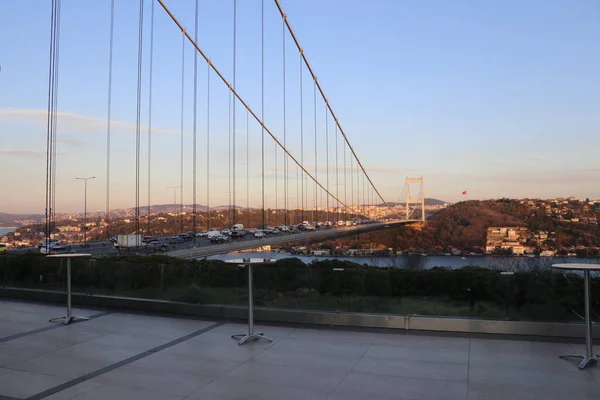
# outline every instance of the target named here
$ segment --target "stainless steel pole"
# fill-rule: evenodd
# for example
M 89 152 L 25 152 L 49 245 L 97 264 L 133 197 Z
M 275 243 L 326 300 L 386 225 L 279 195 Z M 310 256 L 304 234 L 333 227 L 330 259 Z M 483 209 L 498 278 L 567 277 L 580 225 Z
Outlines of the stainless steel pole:
M 249 332 L 248 336 L 252 337 L 254 333 L 253 310 L 253 273 L 252 264 L 250 263 L 247 265 L 248 269 L 248 316 L 249 320 L 248 325 Z
M 584 270 L 584 282 L 585 290 L 584 288 L 585 306 L 586 334 L 586 354 L 587 358 L 593 358 L 592 345 L 592 330 L 590 298 L 591 285 L 590 280 L 590 270 Z
M 67 257 L 67 316 L 64 322 L 64 324 L 68 324 L 71 320 L 72 318 L 71 303 L 71 259 Z

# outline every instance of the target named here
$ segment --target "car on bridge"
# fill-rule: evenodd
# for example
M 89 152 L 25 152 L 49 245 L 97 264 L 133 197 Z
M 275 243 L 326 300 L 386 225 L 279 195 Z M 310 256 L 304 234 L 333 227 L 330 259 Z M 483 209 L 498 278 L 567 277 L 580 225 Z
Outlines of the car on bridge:
M 210 240 L 213 243 L 223 243 L 229 240 L 230 239 L 229 236 L 224 235 L 220 234 L 221 235 L 216 235 L 211 237 Z
M 168 245 L 160 242 L 158 241 L 154 241 L 147 243 L 145 246 L 145 250 L 148 252 L 166 252 L 168 249 Z
M 0 243 L 0 254 L 6 254 L 8 250 L 8 248 L 6 244 L 4 243 Z

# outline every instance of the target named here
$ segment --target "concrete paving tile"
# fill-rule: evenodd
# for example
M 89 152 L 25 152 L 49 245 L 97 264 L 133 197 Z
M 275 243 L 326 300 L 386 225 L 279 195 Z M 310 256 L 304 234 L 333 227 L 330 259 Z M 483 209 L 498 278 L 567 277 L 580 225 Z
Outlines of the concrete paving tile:
M 201 358 L 197 356 L 159 352 L 134 362 L 130 366 L 166 371 L 187 373 L 217 378 L 222 376 L 234 369 L 242 363 L 241 361 L 226 360 L 222 358 L 206 357 Z
M 279 400 L 283 399 L 290 400 L 325 400 L 328 395 L 328 391 L 320 389 L 293 387 L 246 381 L 235 377 L 224 377 L 211 383 L 187 398 L 190 400 L 239 400 L 244 399 Z
M 341 392 L 334 390 L 327 398 L 327 400 L 366 400 L 362 394 L 353 394 L 345 392 Z M 376 396 L 370 395 L 368 400 L 403 400 L 399 397 Z
M 26 398 L 33 395 L 68 381 L 68 378 L 64 378 L 42 374 L 23 371 L 12 370 L 0 368 L 0 394 L 7 396 L 21 398 Z
M 11 364 L 8 368 L 16 370 L 26 371 L 43 374 L 68 378 L 74 378 L 85 375 L 94 371 L 112 364 L 110 361 L 95 360 L 91 360 L 75 356 L 68 356 L 52 354 L 47 354 L 41 356 L 23 361 L 15 364 Z
M 164 344 L 169 342 L 170 339 L 135 335 L 126 333 L 122 331 L 120 332 L 112 333 L 90 341 L 86 343 L 93 345 L 109 346 L 118 347 L 122 347 L 130 349 L 137 349 L 139 353 Z
M 118 347 L 105 345 L 89 342 L 85 342 L 59 350 L 53 353 L 60 356 L 71 357 L 75 359 L 83 359 L 113 363 L 123 360 L 140 353 L 139 349 L 134 348 Z
M 468 365 L 465 363 L 443 363 L 408 360 L 398 360 L 383 358 L 363 357 L 354 367 L 352 371 L 357 372 L 381 375 L 414 378 L 431 379 L 466 382 L 468 373 Z
M 163 371 L 133 366 L 125 366 L 93 378 L 90 382 L 98 383 L 113 386 L 134 388 L 168 395 L 187 396 L 197 391 L 214 380 L 214 378 L 192 374 L 179 372 Z
M 255 356 L 253 360 L 269 364 L 289 366 L 308 367 L 314 366 L 321 368 L 329 368 L 333 370 L 349 371 L 360 358 L 360 356 L 354 355 L 344 355 L 340 354 L 333 356 L 326 354 L 320 355 L 313 353 L 291 351 L 286 349 L 277 349 L 273 347 L 268 350 Z
M 485 366 L 471 365 L 469 369 L 469 383 L 478 383 L 504 385 L 514 385 L 534 389 L 538 388 L 542 386 L 551 393 L 560 393 L 566 389 L 574 397 L 580 396 L 584 397 L 594 393 L 598 394 L 598 386 L 591 374 L 586 371 L 578 370 L 574 365 L 572 371 L 565 371 L 558 373 L 529 367 L 521 368 L 504 365 L 490 366 Z
M 261 332 L 275 340 L 279 340 L 289 336 L 299 329 L 293 327 L 273 326 L 259 324 L 254 326 L 254 332 Z M 216 333 L 225 333 L 229 336 L 233 334 L 246 333 L 248 332 L 248 325 L 244 323 L 228 323 L 223 325 L 212 330 L 211 332 Z
M 83 393 L 89 390 L 100 387 L 102 385 L 94 382 L 86 381 L 74 386 L 44 398 L 44 400 L 70 400 Z
M 575 394 L 566 387 L 558 390 L 554 389 L 550 389 L 542 384 L 536 387 L 516 385 L 512 384 L 509 385 L 486 382 L 469 382 L 468 387 L 468 400 L 505 400 L 509 399 L 528 400 L 562 400 L 567 399 L 588 400 L 597 400 L 598 396 L 597 392 L 586 395 L 581 393 Z
M 181 400 L 182 396 L 167 395 L 161 393 L 138 389 L 105 385 L 103 385 L 98 387 L 92 388 L 74 397 L 73 399 L 80 400 L 108 400 L 106 399 L 115 400 Z
M 176 345 L 162 351 L 162 353 L 169 354 L 174 354 L 194 356 L 198 358 L 217 358 L 225 360 L 238 361 L 246 361 L 258 354 L 266 350 L 265 344 L 269 345 L 269 343 L 262 343 L 254 342 L 246 344 L 242 346 L 238 345 L 233 339 L 227 344 L 194 343 L 184 342 Z
M 306 367 L 286 366 L 262 363 L 254 360 L 250 360 L 227 374 L 229 376 L 250 381 L 268 384 L 317 389 L 330 391 L 336 387 L 346 375 L 344 370 L 313 367 Z
M 362 332 L 356 332 L 341 330 L 311 329 L 299 329 L 291 334 L 290 333 L 290 338 L 321 341 L 340 342 L 358 343 L 367 344 L 372 344 L 373 340 L 370 333 Z
M 224 332 L 216 332 L 213 330 L 190 339 L 184 343 L 188 343 L 198 345 L 224 345 L 237 344 L 238 340 L 231 337 L 232 333 Z M 277 338 L 270 337 L 274 342 L 269 342 L 265 340 L 255 341 L 251 343 L 253 347 L 257 347 L 266 348 L 271 346 L 279 341 Z
M 136 336 L 163 339 L 170 341 L 189 334 L 195 331 L 202 329 L 210 324 L 205 325 L 199 325 L 195 327 L 190 326 L 186 327 L 178 326 L 166 326 L 162 325 L 150 326 L 141 326 L 131 327 L 118 332 L 121 333 Z
M 36 337 L 43 338 L 50 338 L 65 339 L 75 343 L 81 343 L 99 338 L 111 333 L 101 330 L 97 330 L 92 327 L 87 327 L 85 321 L 80 323 L 74 324 L 43 332 L 36 334 Z
M 362 356 L 371 345 L 362 343 L 339 342 L 299 339 L 288 338 L 282 340 L 274 345 L 272 349 L 294 351 L 299 352 L 314 353 L 324 355 L 341 355 Z
M 335 390 L 339 395 L 347 394 L 357 396 L 361 396 L 365 399 L 378 396 L 383 397 L 398 397 L 402 399 L 426 399 L 465 400 L 467 393 L 467 383 L 463 382 L 397 377 L 358 373 L 353 372 L 348 374 Z
M 365 354 L 365 357 L 385 358 L 399 360 L 409 360 L 454 363 L 467 363 L 469 356 L 468 346 L 448 346 L 438 343 L 432 343 L 431 346 L 421 345 L 397 345 L 393 346 L 387 345 L 372 345 Z
M 420 334 L 414 334 L 401 332 L 397 333 L 393 332 L 389 332 L 385 333 L 371 333 L 373 344 L 394 346 L 392 345 L 407 346 L 405 345 L 417 346 L 428 346 L 460 348 L 468 348 L 470 339 L 468 338 L 432 335 Z

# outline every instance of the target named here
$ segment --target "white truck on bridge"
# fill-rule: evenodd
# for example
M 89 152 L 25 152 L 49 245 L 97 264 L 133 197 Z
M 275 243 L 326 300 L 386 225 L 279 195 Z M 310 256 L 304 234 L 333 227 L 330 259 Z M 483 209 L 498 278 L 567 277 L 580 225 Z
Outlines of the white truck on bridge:
M 136 234 L 124 234 L 122 235 L 118 235 L 117 238 L 117 243 L 118 247 L 123 248 L 127 248 L 138 247 L 142 246 L 142 235 Z

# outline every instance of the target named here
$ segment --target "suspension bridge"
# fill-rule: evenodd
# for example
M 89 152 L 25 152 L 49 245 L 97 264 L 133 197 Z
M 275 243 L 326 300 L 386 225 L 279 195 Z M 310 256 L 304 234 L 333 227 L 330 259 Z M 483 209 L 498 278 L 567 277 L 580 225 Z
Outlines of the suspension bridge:
M 332 106 L 301 42 L 279 0 L 237 1 L 219 2 L 219 25 L 211 25 L 206 1 L 170 2 L 166 0 L 141 0 L 127 4 L 106 0 L 99 33 L 85 32 L 94 38 L 77 38 L 95 45 L 72 47 L 74 31 L 72 18 L 85 19 L 86 6 L 69 3 L 66 7 L 76 8 L 66 13 L 61 0 L 52 0 L 47 100 L 45 227 L 47 237 L 52 237 L 56 226 L 57 196 L 60 190 L 62 155 L 58 148 L 63 127 L 73 115 L 59 111 L 62 95 L 72 89 L 68 74 L 62 74 L 64 53 L 79 51 L 78 58 L 82 60 L 89 54 L 95 62 L 105 61 L 105 77 L 94 77 L 95 90 L 80 94 L 83 100 L 92 99 L 97 114 L 105 113 L 106 119 L 97 118 L 95 122 L 103 126 L 103 141 L 94 147 L 96 162 L 86 167 L 103 181 L 105 216 L 102 221 L 107 239 L 116 233 L 163 234 L 150 207 L 168 196 L 179 197 L 181 227 L 188 223 L 194 234 L 200 231 L 242 224 L 247 226 L 296 225 L 305 221 L 380 220 L 384 222 L 344 229 L 344 234 L 387 228 L 415 221 L 410 204 L 420 205 L 421 215 L 415 218 L 425 219 L 423 178 L 407 178 L 404 191 L 407 196 L 403 207 L 386 201 L 360 157 Z M 110 210 L 124 199 L 135 205 L 134 232 L 114 232 Z M 246 242 L 170 252 L 173 256 L 196 257 L 252 247 Z M 270 245 L 302 239 L 296 235 L 267 239 Z M 314 239 L 342 234 L 342 229 L 310 233 Z M 410 197 L 410 183 L 421 184 L 418 201 Z M 192 204 L 191 214 L 184 212 L 184 204 Z M 133 133 L 125 138 L 121 131 Z

